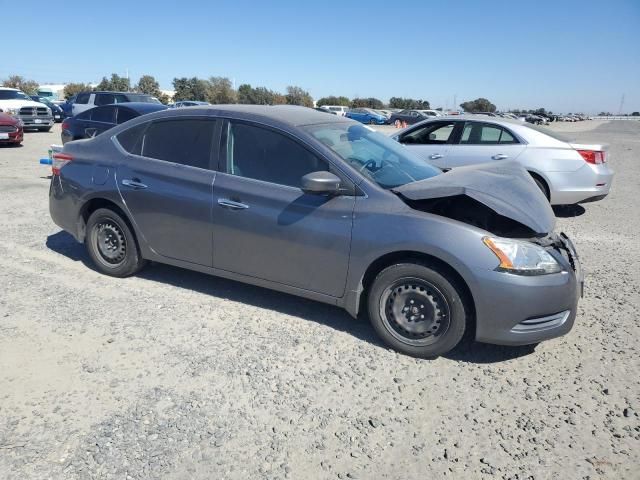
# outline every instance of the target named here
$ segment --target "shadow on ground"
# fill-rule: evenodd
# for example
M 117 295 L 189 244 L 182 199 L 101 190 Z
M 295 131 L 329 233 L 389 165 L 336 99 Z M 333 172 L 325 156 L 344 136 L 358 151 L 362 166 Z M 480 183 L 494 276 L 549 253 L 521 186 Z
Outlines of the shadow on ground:
M 180 268 L 154 262 L 136 276 L 147 280 L 195 291 L 201 293 L 287 314 L 325 325 L 339 331 L 348 333 L 361 340 L 382 348 L 387 348 L 378 338 L 369 323 L 364 318 L 354 319 L 340 308 L 275 291 Z M 535 346 L 519 347 L 507 347 L 483 344 L 468 339 L 443 357 L 452 360 L 473 363 L 495 363 L 509 360 L 530 354 L 534 351 Z M 74 261 L 81 262 L 89 269 L 96 270 L 84 246 L 78 242 L 67 232 L 62 231 L 49 236 L 46 241 L 46 245 L 49 249 Z
M 580 216 L 586 212 L 585 208 L 581 205 L 576 204 L 574 205 L 557 205 L 552 207 L 554 212 L 555 216 L 559 218 L 568 218 Z

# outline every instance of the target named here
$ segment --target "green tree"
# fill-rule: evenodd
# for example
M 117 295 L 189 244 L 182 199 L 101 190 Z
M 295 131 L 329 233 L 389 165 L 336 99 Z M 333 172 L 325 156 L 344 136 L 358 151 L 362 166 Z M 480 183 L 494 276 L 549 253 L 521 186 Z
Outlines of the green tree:
M 70 83 L 64 86 L 63 92 L 64 98 L 68 100 L 73 96 L 81 92 L 91 91 L 92 87 L 88 84 L 84 83 Z
M 370 97 L 368 98 L 354 98 L 351 102 L 350 108 L 363 108 L 382 109 L 384 106 L 381 100 L 376 98 Z
M 479 112 L 495 112 L 497 107 L 488 100 L 484 98 L 479 98 L 472 101 L 468 101 L 460 104 L 460 107 L 466 112 L 472 113 Z
M 261 105 L 286 104 L 286 98 L 277 92 L 271 90 L 264 87 L 258 87 L 254 88 L 247 84 L 243 84 L 238 87 L 237 96 L 237 102 L 243 104 L 257 104 Z
M 286 103 L 292 105 L 299 105 L 309 107 L 313 107 L 313 99 L 309 93 L 301 88 L 296 86 L 288 86 L 286 96 Z
M 412 109 L 429 109 L 430 105 L 428 101 L 419 99 L 406 98 L 396 97 L 392 97 L 389 102 L 389 108 Z
M 126 92 L 130 91 L 130 81 L 127 77 L 122 77 L 115 73 L 112 73 L 110 79 L 103 77 L 100 83 L 97 85 L 96 90 L 101 91 L 109 91 Z
M 160 85 L 153 76 L 149 75 L 143 75 L 138 82 L 134 87 L 134 91 L 147 94 L 157 98 L 164 104 L 168 103 L 169 97 L 160 90 Z
M 225 77 L 209 77 L 207 88 L 207 101 L 213 104 L 223 104 L 236 103 L 237 96 L 236 92 L 233 88 L 231 80 Z
M 329 96 L 325 97 L 322 97 L 315 103 L 319 106 L 328 105 L 345 106 L 349 106 L 351 102 L 350 99 L 344 96 Z
M 174 97 L 174 101 L 188 100 L 203 101 L 207 101 L 209 82 L 195 77 L 189 78 L 184 77 L 180 78 L 174 78 L 173 85 L 175 92 Z
M 32 80 L 25 79 L 25 78 L 19 75 L 11 75 L 9 78 L 3 81 L 3 87 L 16 88 L 29 95 L 36 95 L 39 87 L 38 83 Z

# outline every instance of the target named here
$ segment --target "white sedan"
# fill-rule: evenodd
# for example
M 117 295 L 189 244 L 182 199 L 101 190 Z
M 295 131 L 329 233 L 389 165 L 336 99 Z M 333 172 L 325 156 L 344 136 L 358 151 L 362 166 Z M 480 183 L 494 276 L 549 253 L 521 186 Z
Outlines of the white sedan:
M 526 168 L 552 205 L 574 204 L 602 199 L 609 193 L 614 174 L 607 164 L 609 157 L 608 144 L 578 144 L 550 130 L 533 125 L 496 117 L 457 116 L 434 118 L 418 123 L 396 133 L 392 137 L 437 167 L 446 170 L 462 166 L 510 159 L 520 163 Z

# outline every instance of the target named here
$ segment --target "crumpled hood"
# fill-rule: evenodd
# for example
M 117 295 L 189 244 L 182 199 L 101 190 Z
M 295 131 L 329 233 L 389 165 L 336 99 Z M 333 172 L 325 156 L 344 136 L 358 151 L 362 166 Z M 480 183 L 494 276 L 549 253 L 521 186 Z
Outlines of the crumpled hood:
M 391 190 L 410 200 L 422 200 L 442 198 L 460 195 L 465 195 L 483 204 L 502 216 L 507 217 L 528 227 L 538 234 L 546 234 L 553 231 L 555 224 L 555 215 L 548 201 L 528 173 L 519 163 L 511 161 L 500 161 L 500 162 L 460 167 L 438 176 L 397 187 Z

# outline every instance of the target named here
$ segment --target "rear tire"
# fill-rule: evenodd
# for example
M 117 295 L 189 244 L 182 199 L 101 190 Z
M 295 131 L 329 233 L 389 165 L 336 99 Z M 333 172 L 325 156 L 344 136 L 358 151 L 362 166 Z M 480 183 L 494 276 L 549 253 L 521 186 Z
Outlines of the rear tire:
M 548 187 L 544 181 L 542 179 L 535 175 L 531 174 L 531 176 L 538 187 L 542 192 L 544 194 L 548 201 L 550 201 L 550 193 Z
M 377 123 L 375 119 L 373 119 L 373 118 L 369 120 L 369 124 L 372 125 L 376 125 L 376 123 Z
M 401 263 L 387 267 L 378 274 L 370 289 L 368 297 L 368 310 L 371 323 L 382 340 L 393 349 L 412 356 L 423 358 L 433 358 L 452 350 L 463 337 L 467 322 L 467 315 L 470 310 L 464 302 L 464 291 L 450 275 L 427 263 Z
M 142 258 L 134 235 L 128 224 L 119 213 L 107 208 L 101 208 L 93 212 L 87 221 L 85 243 L 89 254 L 98 270 L 102 273 L 116 277 L 126 277 L 135 274 L 145 266 L 147 261 Z

